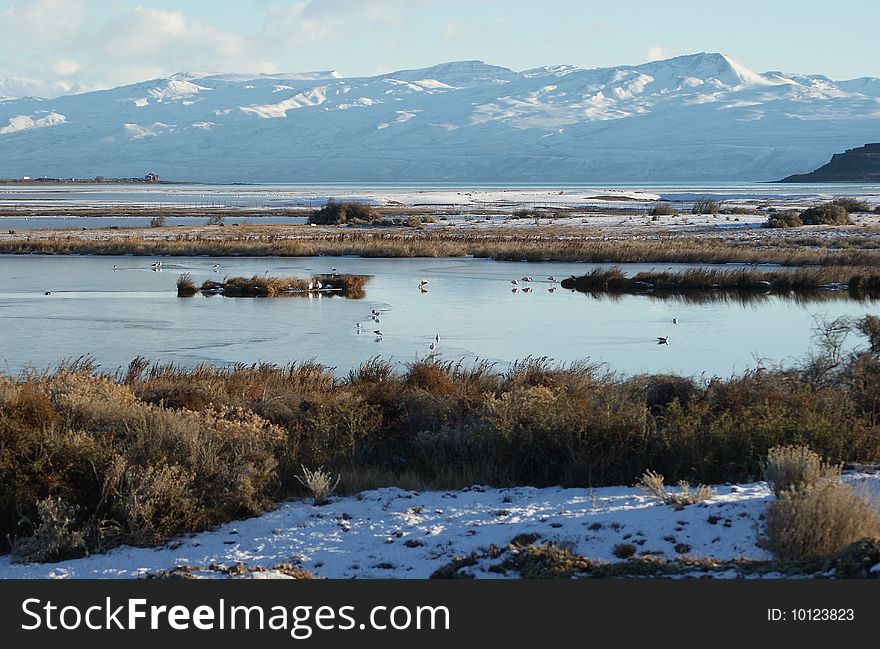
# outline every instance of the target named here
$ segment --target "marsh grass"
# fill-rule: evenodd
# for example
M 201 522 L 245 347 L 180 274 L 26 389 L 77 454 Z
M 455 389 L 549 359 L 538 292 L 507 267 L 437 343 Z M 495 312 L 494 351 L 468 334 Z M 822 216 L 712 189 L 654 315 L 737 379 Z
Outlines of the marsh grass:
M 27 232 L 0 239 L 0 254 L 66 254 L 170 256 L 275 256 L 279 257 L 334 256 L 390 257 L 395 258 L 422 257 L 426 258 L 472 256 L 479 258 L 516 261 L 578 261 L 600 263 L 731 263 L 754 264 L 774 263 L 786 266 L 880 266 L 880 239 L 857 237 L 772 239 L 755 246 L 754 242 L 731 239 L 703 239 L 692 236 L 665 236 L 642 239 L 589 237 L 577 230 L 536 229 L 528 234 L 516 229 L 479 230 L 451 228 L 370 228 L 282 226 L 243 226 L 236 228 L 173 228 L 147 235 L 141 230 L 121 230 L 109 232 Z
M 251 277 L 235 277 L 219 282 L 209 280 L 203 283 L 200 290 L 206 293 L 221 293 L 227 297 L 307 297 L 318 292 L 334 295 L 339 295 L 351 299 L 362 299 L 366 294 L 365 287 L 370 278 L 369 276 L 344 274 L 346 275 L 321 275 L 306 279 L 291 277 L 281 277 L 265 275 L 255 275 Z M 315 288 L 319 281 L 322 285 L 321 289 Z M 178 285 L 178 293 L 180 296 L 180 279 Z M 314 288 L 309 289 L 310 282 Z
M 178 297 L 190 297 L 195 295 L 199 290 L 189 273 L 183 273 L 178 278 L 176 284 Z
M 875 268 L 827 266 L 775 270 L 695 268 L 676 272 L 641 272 L 629 278 L 620 267 L 598 268 L 583 276 L 566 278 L 561 287 L 591 293 L 605 292 L 628 293 L 652 293 L 663 294 L 720 291 L 748 293 L 807 293 L 846 288 L 855 296 L 874 295 L 880 287 L 880 276 Z
M 399 485 L 418 490 L 457 488 L 472 484 L 592 487 L 635 483 L 647 467 L 676 481 L 709 484 L 760 478 L 769 448 L 794 444 L 807 445 L 829 461 L 880 462 L 880 357 L 868 350 L 841 357 L 839 352 L 787 368 L 764 368 L 725 379 L 700 380 L 666 375 L 621 377 L 591 363 L 558 364 L 534 357 L 508 367 L 420 359 L 404 368 L 376 357 L 342 377 L 314 361 L 280 367 L 269 365 L 182 368 L 135 359 L 126 370 L 102 374 L 87 357 L 67 362 L 53 370 L 0 379 L 0 541 L 19 544 L 22 556 L 33 556 L 26 543 L 87 553 L 120 544 L 157 545 L 172 537 L 265 511 L 281 498 L 305 495 L 301 467 L 324 467 L 345 493 L 371 487 Z M 51 497 L 56 514 L 45 509 Z

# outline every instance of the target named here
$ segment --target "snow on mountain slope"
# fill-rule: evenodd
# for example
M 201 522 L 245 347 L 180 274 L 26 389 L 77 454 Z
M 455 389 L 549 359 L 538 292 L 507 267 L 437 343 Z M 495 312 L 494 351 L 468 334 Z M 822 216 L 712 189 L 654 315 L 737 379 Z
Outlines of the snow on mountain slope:
M 166 178 L 212 181 L 513 182 L 681 181 L 770 180 L 822 165 L 833 153 L 876 140 L 880 124 L 880 78 L 838 82 L 821 76 L 778 72 L 754 73 L 721 54 L 702 53 L 633 66 L 593 69 L 559 65 L 518 72 L 476 61 L 463 61 L 369 77 L 342 78 L 335 72 L 259 75 L 184 73 L 124 87 L 45 100 L 26 98 L 0 101 L 0 176 L 128 176 L 155 170 Z

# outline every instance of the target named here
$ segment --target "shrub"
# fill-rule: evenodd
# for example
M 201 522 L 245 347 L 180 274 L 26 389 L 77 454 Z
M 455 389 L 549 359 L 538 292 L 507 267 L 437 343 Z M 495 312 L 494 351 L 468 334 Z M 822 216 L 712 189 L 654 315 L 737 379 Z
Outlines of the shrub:
M 371 223 L 382 218 L 381 214 L 369 205 L 353 202 L 337 202 L 331 199 L 321 208 L 312 213 L 309 217 L 309 223 L 315 224 L 334 225 L 350 223 Z
M 334 492 L 340 481 L 339 475 L 334 482 L 332 475 L 321 467 L 313 471 L 302 465 L 303 476 L 296 476 L 297 480 L 310 491 L 313 497 L 314 504 L 317 506 L 325 504 L 328 500 L 329 496 Z
M 868 212 L 872 211 L 871 205 L 865 201 L 859 200 L 853 197 L 841 197 L 832 201 L 832 204 L 844 208 L 848 213 L 863 212 Z
M 15 561 L 23 563 L 42 562 L 51 562 L 80 557 L 85 555 L 86 546 L 84 533 L 75 524 L 76 509 L 59 499 L 50 496 L 38 502 L 36 506 L 37 519 L 32 535 L 14 540 L 11 545 L 11 553 Z
M 212 226 L 225 226 L 225 217 L 220 214 L 214 214 L 209 217 L 205 225 Z
M 664 484 L 664 476 L 650 470 L 646 470 L 636 485 L 642 490 L 665 504 L 678 508 L 694 504 L 712 497 L 713 493 L 712 489 L 705 485 L 700 485 L 692 492 L 690 486 L 686 481 L 679 481 L 679 492 L 668 492 Z
M 868 315 L 856 323 L 857 330 L 868 339 L 870 351 L 873 353 L 880 353 L 880 317 Z
M 166 215 L 161 214 L 154 217 L 150 220 L 150 228 L 156 228 L 165 227 L 166 223 Z
M 849 217 L 849 213 L 845 207 L 832 203 L 817 206 L 806 209 L 799 214 L 800 219 L 804 225 L 848 225 L 852 223 Z
M 614 555 L 616 557 L 623 560 L 633 557 L 636 553 L 636 547 L 632 544 L 625 543 L 621 543 L 614 546 L 612 552 Z
M 177 287 L 177 293 L 178 297 L 189 297 L 193 296 L 198 292 L 198 288 L 189 273 L 183 273 L 178 277 L 176 285 Z
M 825 479 L 836 480 L 840 475 L 842 466 L 825 463 L 819 455 L 806 446 L 789 446 L 777 446 L 769 449 L 766 461 L 763 465 L 763 476 L 777 497 L 789 490 L 810 487 Z
M 766 225 L 769 228 L 791 228 L 800 227 L 804 225 L 798 213 L 793 211 L 779 212 L 774 211 L 768 218 Z
M 692 214 L 719 214 L 721 210 L 721 206 L 717 201 L 709 200 L 700 200 L 695 203 L 691 211 Z
M 654 204 L 649 212 L 649 215 L 654 216 L 673 216 L 677 214 L 676 210 L 670 202 L 659 202 Z
M 824 481 L 810 487 L 803 487 L 782 492 L 778 500 L 768 507 L 764 532 L 758 543 L 779 559 L 798 561 L 814 561 L 828 558 L 855 542 L 868 538 L 880 538 L 880 516 L 876 500 L 864 494 L 857 494 L 849 487 L 838 482 Z

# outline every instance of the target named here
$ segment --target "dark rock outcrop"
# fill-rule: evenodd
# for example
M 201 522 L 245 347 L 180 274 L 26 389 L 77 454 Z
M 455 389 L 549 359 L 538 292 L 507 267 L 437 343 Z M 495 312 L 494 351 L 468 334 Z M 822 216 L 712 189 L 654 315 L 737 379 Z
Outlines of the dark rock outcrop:
M 844 153 L 834 155 L 829 163 L 810 173 L 793 175 L 783 179 L 781 183 L 814 183 L 837 182 L 850 182 L 863 183 L 880 182 L 880 143 L 872 143 L 861 147 L 848 150 Z

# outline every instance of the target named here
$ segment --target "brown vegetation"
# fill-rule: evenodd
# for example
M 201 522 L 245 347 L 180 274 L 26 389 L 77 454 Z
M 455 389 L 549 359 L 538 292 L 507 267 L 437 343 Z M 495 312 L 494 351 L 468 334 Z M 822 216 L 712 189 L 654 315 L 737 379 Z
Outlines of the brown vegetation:
M 264 275 L 255 275 L 249 278 L 241 277 L 228 278 L 221 282 L 207 280 L 198 290 L 208 294 L 218 293 L 228 297 L 306 297 L 319 291 L 328 295 L 339 295 L 352 299 L 360 299 L 366 296 L 365 287 L 370 278 L 369 276 L 344 274 L 346 275 L 322 275 L 306 279 L 291 277 L 280 277 Z M 195 294 L 195 286 L 190 280 L 185 289 L 190 291 L 190 283 Z M 178 295 L 181 296 L 181 280 L 178 280 Z M 316 288 L 320 281 L 321 289 Z M 314 288 L 309 288 L 310 283 Z
M 0 254 L 73 254 L 163 256 L 269 256 L 288 257 L 353 255 L 367 257 L 455 257 L 469 255 L 500 260 L 593 262 L 600 263 L 775 263 L 787 266 L 880 266 L 880 237 L 839 236 L 826 239 L 811 237 L 770 237 L 766 240 L 669 235 L 634 238 L 627 236 L 619 238 L 587 236 L 582 229 L 545 227 L 530 229 L 497 227 L 481 229 L 440 226 L 432 228 L 402 228 L 384 227 L 364 228 L 317 226 L 251 226 L 220 228 L 167 228 L 154 230 L 58 231 L 31 231 L 0 237 Z
M 773 270 L 696 268 L 675 272 L 641 272 L 630 278 L 619 267 L 597 268 L 584 276 L 568 278 L 562 281 L 562 287 L 590 293 L 645 293 L 670 294 L 711 291 L 753 293 L 808 293 L 826 290 L 838 290 L 845 286 L 854 297 L 874 296 L 880 288 L 880 274 L 873 268 L 833 266 Z
M 394 364 L 376 359 L 341 378 L 318 364 L 221 368 L 153 366 L 138 358 L 124 373 L 100 374 L 86 362 L 65 365 L 53 373 L 28 373 L 17 379 L 0 379 L 0 538 L 12 541 L 22 557 L 68 556 L 121 543 L 154 545 L 172 536 L 263 511 L 279 498 L 302 492 L 301 467 L 326 467 L 325 473 L 341 477 L 340 492 L 393 485 L 415 488 L 460 488 L 471 484 L 596 486 L 633 483 L 648 468 L 693 484 L 757 479 L 761 474 L 768 448 L 805 443 L 830 461 L 880 461 L 880 356 L 867 350 L 844 359 L 832 348 L 801 366 L 775 370 L 761 369 L 728 379 L 698 380 L 666 376 L 617 377 L 589 364 L 555 366 L 542 359 L 530 359 L 502 372 L 487 363 L 470 366 L 424 359 L 398 373 Z

